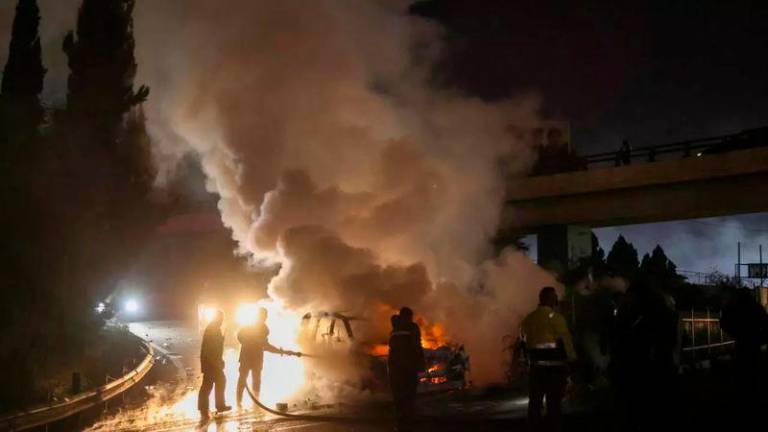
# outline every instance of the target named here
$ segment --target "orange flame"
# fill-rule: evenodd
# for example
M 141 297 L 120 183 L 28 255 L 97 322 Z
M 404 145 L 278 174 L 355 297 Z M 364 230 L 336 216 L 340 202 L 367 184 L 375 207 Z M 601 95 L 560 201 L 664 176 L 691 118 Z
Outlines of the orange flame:
M 420 382 L 428 382 L 432 384 L 440 384 L 444 383 L 448 381 L 448 379 L 446 376 L 442 376 L 432 377 L 427 376 L 420 378 Z
M 368 353 L 373 356 L 379 357 L 388 355 L 388 345 L 386 344 L 374 344 L 376 345 L 372 345 L 371 349 L 369 349 Z
M 451 344 L 446 334 L 446 329 L 444 325 L 439 323 L 430 323 L 424 316 L 416 315 L 415 320 L 422 333 L 421 342 L 422 346 L 427 349 L 434 349 Z M 398 313 L 398 310 L 389 305 L 383 304 L 379 304 L 375 309 L 373 320 L 380 322 L 388 322 L 389 317 Z M 386 340 L 378 340 L 366 350 L 370 355 L 377 356 L 384 356 L 388 355 L 388 345 Z M 378 334 L 383 338 L 388 337 L 384 335 Z
M 441 324 L 438 323 L 434 324 L 430 324 L 422 317 L 417 317 L 416 321 L 422 332 L 422 336 L 421 338 L 423 347 L 429 349 L 435 349 L 449 344 L 449 341 L 446 335 L 445 327 Z

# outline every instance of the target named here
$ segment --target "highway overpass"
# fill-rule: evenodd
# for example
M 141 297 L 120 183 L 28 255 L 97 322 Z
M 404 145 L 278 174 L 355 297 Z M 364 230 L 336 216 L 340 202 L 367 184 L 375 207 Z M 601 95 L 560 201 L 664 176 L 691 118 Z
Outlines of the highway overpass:
M 501 229 L 506 233 L 526 234 L 535 233 L 539 235 L 539 263 L 559 271 L 568 262 L 570 267 L 578 258 L 588 255 L 590 250 L 591 228 L 730 215 L 768 211 L 768 147 L 752 147 L 714 153 L 696 152 L 689 156 L 645 163 L 600 168 L 550 175 L 513 179 L 508 185 L 507 199 L 502 216 Z

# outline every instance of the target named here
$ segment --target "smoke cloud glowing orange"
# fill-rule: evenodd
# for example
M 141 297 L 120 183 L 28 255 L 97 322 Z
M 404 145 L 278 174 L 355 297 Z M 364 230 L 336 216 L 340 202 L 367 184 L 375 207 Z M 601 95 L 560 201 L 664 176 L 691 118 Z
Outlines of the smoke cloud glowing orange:
M 536 292 L 542 284 L 553 284 L 552 278 L 519 253 L 507 251 L 494 259 L 490 239 L 495 233 L 505 190 L 498 166 L 503 154 L 507 172 L 524 173 L 530 164 L 532 150 L 509 133 L 509 125 L 534 125 L 538 122 L 536 97 L 490 103 L 429 84 L 431 69 L 440 52 L 440 27 L 407 13 L 408 1 L 304 0 L 230 0 L 226 6 L 205 0 L 141 1 L 137 4 L 136 31 L 141 82 L 151 84 L 153 97 L 146 107 L 162 179 L 172 177 L 176 162 L 190 153 L 199 159 L 207 178 L 207 189 L 218 196 L 222 221 L 231 231 L 239 252 L 257 266 L 279 266 L 279 272 L 269 284 L 268 295 L 296 313 L 312 310 L 341 311 L 367 320 L 361 338 L 376 344 L 385 344 L 389 321 L 382 311 L 410 305 L 420 317 L 426 347 L 453 341 L 464 344 L 473 360 L 473 381 L 482 383 L 502 379 L 502 336 L 514 332 L 523 313 L 535 305 Z

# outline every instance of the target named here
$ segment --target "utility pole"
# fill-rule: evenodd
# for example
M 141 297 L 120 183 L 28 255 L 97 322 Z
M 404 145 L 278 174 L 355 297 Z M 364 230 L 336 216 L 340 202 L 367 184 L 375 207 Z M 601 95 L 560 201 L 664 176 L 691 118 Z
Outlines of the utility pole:
M 763 270 L 763 245 L 760 245 L 759 252 L 760 250 L 760 287 L 762 290 L 763 286 L 763 275 L 764 277 Z
M 737 284 L 740 285 L 741 283 L 741 243 L 737 241 L 737 261 L 735 275 Z
M 761 298 L 762 294 L 764 277 L 763 259 L 762 250 L 762 243 L 759 246 L 759 266 L 760 282 L 758 287 L 755 291 L 756 299 L 759 304 L 762 304 Z

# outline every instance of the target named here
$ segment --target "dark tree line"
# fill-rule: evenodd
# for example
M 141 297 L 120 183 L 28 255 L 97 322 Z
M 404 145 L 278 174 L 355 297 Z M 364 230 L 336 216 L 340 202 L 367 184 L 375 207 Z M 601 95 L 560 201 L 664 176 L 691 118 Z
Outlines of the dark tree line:
M 674 299 L 676 308 L 680 310 L 712 308 L 717 309 L 722 306 L 729 293 L 739 287 L 737 282 L 721 274 L 713 274 L 705 284 L 701 285 L 687 280 L 685 276 L 678 273 L 677 266 L 666 254 L 662 247 L 658 245 L 649 253 L 644 254 L 641 259 L 637 250 L 633 244 L 620 235 L 614 243 L 607 255 L 599 245 L 597 239 L 593 234 L 593 248 L 590 266 L 597 276 L 605 275 L 620 276 L 633 284 L 651 288 L 657 290 Z
M 148 98 L 149 88 L 133 84 L 137 68 L 134 54 L 133 19 L 134 0 L 82 0 L 75 31 L 68 33 L 63 42 L 70 72 L 65 106 L 47 109 L 39 100 L 46 71 L 42 61 L 39 33 L 40 15 L 36 0 L 19 0 L 0 95 L 0 143 L 2 154 L 2 209 L 0 219 L 6 235 L 0 247 L 2 280 L 0 324 L 6 346 L 0 352 L 0 367 L 9 372 L 0 389 L 0 411 L 25 405 L 43 398 L 50 385 L 49 380 L 68 375 L 76 363 L 91 347 L 103 323 L 92 311 L 96 301 L 111 292 L 163 214 L 163 206 L 150 200 L 150 191 L 153 178 L 149 141 L 140 104 Z
M 8 60 L 3 71 L 3 79 L 0 88 L 0 138 L 3 142 L 3 160 L 8 161 L 19 149 L 12 145 L 33 138 L 37 129 L 43 122 L 44 110 L 40 102 L 40 94 L 43 88 L 43 82 L 46 71 L 42 63 L 39 31 L 40 13 L 35 0 L 20 0 L 16 9 L 16 17 L 12 29 L 12 36 L 8 53 Z

